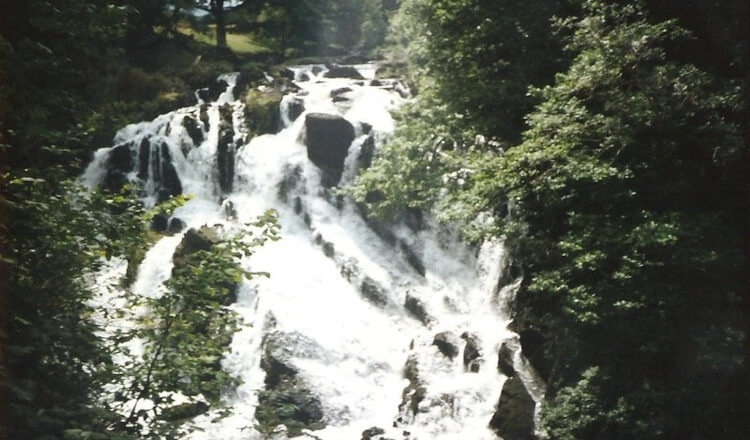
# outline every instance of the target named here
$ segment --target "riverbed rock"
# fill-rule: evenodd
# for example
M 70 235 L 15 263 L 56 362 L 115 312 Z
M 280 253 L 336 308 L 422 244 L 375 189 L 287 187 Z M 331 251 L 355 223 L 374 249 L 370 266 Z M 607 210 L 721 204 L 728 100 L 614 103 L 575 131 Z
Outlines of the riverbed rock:
M 236 147 L 234 143 L 233 111 L 232 105 L 224 104 L 219 109 L 220 118 L 219 127 L 219 134 L 217 146 L 217 166 L 219 174 L 219 186 L 224 193 L 230 193 L 233 187 Z
M 534 435 L 534 414 L 535 404 L 522 382 L 518 376 L 514 376 L 506 381 L 503 387 L 501 395 L 497 405 L 496 410 L 490 422 L 490 427 L 504 440 L 532 440 L 536 438 Z
M 340 180 L 348 150 L 354 138 L 354 128 L 350 122 L 340 116 L 321 113 L 308 113 L 305 120 L 305 140 L 308 158 L 324 171 L 323 186 L 333 186 Z
M 160 147 L 159 154 L 153 155 L 157 162 L 156 164 L 152 164 L 152 176 L 157 189 L 156 194 L 157 202 L 161 203 L 172 197 L 176 196 L 182 193 L 182 187 L 181 182 L 172 161 L 170 150 L 168 145 L 163 142 Z
M 188 135 L 191 139 L 194 147 L 199 146 L 203 142 L 204 138 L 204 133 L 202 128 L 200 124 L 196 119 L 191 116 L 185 115 L 182 120 L 182 125 L 185 129 Z
M 417 359 L 414 355 L 410 355 L 405 365 L 404 372 L 404 376 L 409 382 L 402 392 L 402 400 L 399 406 L 399 410 L 402 414 L 409 413 L 413 416 L 419 412 L 419 404 L 424 400 L 427 391 L 426 388 L 419 378 L 419 367 Z
M 287 110 L 287 117 L 290 122 L 294 122 L 305 110 L 304 102 L 301 98 L 294 98 L 290 99 L 287 105 L 286 112 Z
M 422 301 L 416 297 L 407 293 L 404 306 L 409 313 L 425 325 L 427 325 L 432 321 L 426 310 Z
M 364 78 L 358 70 L 352 66 L 341 65 L 335 64 L 327 64 L 328 71 L 324 73 L 324 77 L 329 78 L 341 78 L 358 79 L 360 80 Z
M 447 331 L 436 334 L 433 340 L 433 345 L 437 346 L 437 347 L 440 352 L 451 360 L 457 356 L 459 352 L 459 350 L 453 334 L 450 332 Z
M 385 433 L 385 432 L 382 428 L 376 427 L 372 427 L 368 429 L 367 429 L 362 432 L 362 435 L 361 440 L 372 440 L 376 437 Z
M 303 429 L 315 430 L 324 428 L 322 407 L 320 401 L 303 379 L 298 375 L 298 371 L 291 361 L 291 348 L 300 346 L 300 344 L 314 344 L 314 342 L 300 334 L 274 331 L 264 336 L 261 366 L 266 372 L 265 387 L 259 394 L 255 415 L 261 427 L 272 428 L 282 424 L 286 426 L 290 436 L 299 435 Z
M 374 157 L 375 149 L 375 141 L 374 137 L 370 134 L 363 142 L 360 148 L 360 153 L 358 159 L 358 165 L 360 169 L 366 169 L 370 167 L 372 163 Z M 365 128 L 364 123 L 363 125 L 363 131 Z
M 362 281 L 360 285 L 360 291 L 363 297 L 375 305 L 382 307 L 388 305 L 388 296 L 384 289 L 374 280 L 366 276 Z
M 465 344 L 463 356 L 463 362 L 466 369 L 471 372 L 478 372 L 480 368 L 482 361 L 481 345 L 477 335 L 465 331 L 460 337 L 465 340 Z

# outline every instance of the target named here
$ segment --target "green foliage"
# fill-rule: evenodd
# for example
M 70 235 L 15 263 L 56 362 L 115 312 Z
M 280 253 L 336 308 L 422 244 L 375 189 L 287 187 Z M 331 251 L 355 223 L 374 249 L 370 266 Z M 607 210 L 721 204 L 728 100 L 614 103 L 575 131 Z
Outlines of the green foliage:
M 96 334 L 99 329 L 90 318 L 92 311 L 87 302 L 93 296 L 87 276 L 93 274 L 102 263 L 102 257 L 121 255 L 129 245 L 130 233 L 140 228 L 141 208 L 124 196 L 108 197 L 96 192 L 89 194 L 62 179 L 64 170 L 51 169 L 43 176 L 31 173 L 3 175 L 4 189 L 0 201 L 4 213 L 2 262 L 8 274 L 5 294 L 9 319 L 6 338 L 1 342 L 6 346 L 7 362 L 4 366 L 9 418 L 3 433 L 8 438 L 58 438 L 63 431 L 75 429 L 91 432 L 103 432 L 111 415 L 97 407 L 95 399 L 100 387 L 108 380 L 112 360 Z
M 256 247 L 263 245 L 266 241 L 278 239 L 278 226 L 274 211 L 269 211 L 235 234 L 219 240 L 207 249 L 199 249 L 191 252 L 175 264 L 171 278 L 164 284 L 169 291 L 160 297 L 145 300 L 142 304 L 150 312 L 142 317 L 137 335 L 145 341 L 145 349 L 142 359 L 133 359 L 134 364 L 125 367 L 124 375 L 134 374 L 128 391 L 122 400 L 136 402 L 126 423 L 133 429 L 140 425 L 147 425 L 151 436 L 172 435 L 186 432 L 183 424 L 187 418 L 178 414 L 201 412 L 220 405 L 220 397 L 238 383 L 237 379 L 221 369 L 221 360 L 240 324 L 238 315 L 226 306 L 233 302 L 239 285 L 244 278 L 250 279 L 268 274 L 243 270 L 238 260 L 250 257 Z M 155 406 L 148 412 L 138 410 L 138 401 L 149 400 Z M 176 393 L 188 399 L 178 410 L 173 405 Z
M 392 25 L 414 64 L 411 68 L 420 93 L 414 105 L 403 109 L 398 130 L 351 192 L 374 212 L 387 217 L 404 207 L 432 208 L 441 219 L 458 221 L 472 241 L 491 236 L 504 237 L 526 273 L 513 323 L 519 333 L 540 336 L 539 349 L 528 354 L 550 382 L 543 424 L 553 438 L 687 438 L 741 438 L 743 361 L 740 349 L 745 339 L 741 315 L 747 275 L 741 239 L 747 228 L 743 160 L 746 101 L 736 66 L 746 64 L 746 55 L 732 50 L 723 54 L 689 53 L 685 47 L 701 48 L 675 20 L 655 20 L 647 15 L 642 4 L 581 1 L 580 17 L 564 16 L 554 22 L 558 35 L 565 36 L 571 65 L 556 75 L 554 85 L 532 89 L 528 98 L 520 93 L 528 85 L 543 84 L 557 58 L 545 43 L 543 67 L 527 52 L 517 58 L 503 42 L 523 41 L 521 29 L 546 29 L 518 6 L 503 14 L 484 11 L 482 2 L 412 0 L 404 2 Z M 510 120 L 524 114 L 528 126 L 518 146 L 507 148 L 521 128 Z M 484 16 L 513 25 L 482 28 Z M 723 36 L 699 26 L 712 45 Z M 737 5 L 729 4 L 709 14 L 720 17 Z M 726 60 L 732 53 L 731 65 L 711 64 L 710 60 Z M 657 10 L 675 10 L 660 1 Z M 539 102 L 533 111 L 526 114 L 532 100 Z M 519 113 L 506 118 L 508 107 Z M 487 111 L 502 102 L 506 108 Z M 530 49 L 540 38 L 527 40 Z

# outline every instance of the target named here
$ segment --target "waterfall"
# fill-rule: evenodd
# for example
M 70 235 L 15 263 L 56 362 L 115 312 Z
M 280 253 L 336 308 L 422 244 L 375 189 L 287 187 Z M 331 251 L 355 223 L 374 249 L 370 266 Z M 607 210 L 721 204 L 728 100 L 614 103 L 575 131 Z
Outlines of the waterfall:
M 364 79 L 326 78 L 326 67 L 310 65 L 291 67 L 295 80 L 280 103 L 277 133 L 255 136 L 247 129 L 245 105 L 238 100 L 238 74 L 221 75 L 216 94 L 207 89 L 196 93 L 200 103 L 124 128 L 116 135 L 113 147 L 98 151 L 82 179 L 88 185 L 116 186 L 127 181 L 139 181 L 148 207 L 180 193 L 193 197 L 172 214 L 190 228 L 216 224 L 237 228 L 272 207 L 278 212 L 282 239 L 268 243 L 241 265 L 251 270 L 268 272 L 271 276 L 242 283 L 234 308 L 246 325 L 237 332 L 221 366 L 243 381 L 225 400 L 232 411 L 226 418 L 210 412 L 194 418 L 191 439 L 265 439 L 256 429 L 255 410 L 268 373 L 261 364 L 272 348 L 313 396 L 321 415 L 315 430 L 305 430 L 297 438 L 358 439 L 369 428 L 368 438 L 411 439 L 497 439 L 490 425 L 507 377 L 497 369 L 502 345 L 510 347 L 513 367 L 538 406 L 545 390 L 521 352 L 517 335 L 508 330 L 510 306 L 521 280 L 501 286 L 507 259 L 502 242 L 487 242 L 478 248 L 465 245 L 453 230 L 417 213 L 388 225 L 366 218 L 354 202 L 336 194 L 330 186 L 350 184 L 396 127 L 390 113 L 405 101 L 408 90 L 399 80 L 375 80 L 376 65 L 354 65 Z M 171 256 L 185 231 L 159 240 L 139 268 L 132 290 L 136 295 L 157 296 L 171 270 Z M 340 157 L 332 157 L 333 143 L 346 141 Z M 282 429 L 274 438 L 287 438 Z M 320 127 L 340 130 L 333 134 Z

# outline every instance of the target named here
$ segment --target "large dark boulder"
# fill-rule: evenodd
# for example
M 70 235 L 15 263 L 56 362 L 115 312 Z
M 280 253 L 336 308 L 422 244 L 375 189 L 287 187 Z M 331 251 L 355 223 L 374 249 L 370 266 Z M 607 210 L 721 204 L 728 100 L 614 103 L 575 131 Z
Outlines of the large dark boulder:
M 518 376 L 514 376 L 506 381 L 503 387 L 501 395 L 497 405 L 496 411 L 490 422 L 490 426 L 503 440 L 532 440 L 536 438 L 534 435 L 534 417 L 535 403 L 525 388 L 522 382 Z
M 355 68 L 351 66 L 342 65 L 334 64 L 327 64 L 328 71 L 324 73 L 324 77 L 329 78 L 345 78 L 362 80 L 364 78 L 359 71 Z
M 324 171 L 323 185 L 328 186 L 335 185 L 340 180 L 348 150 L 355 136 L 354 128 L 350 122 L 340 116 L 320 113 L 308 113 L 305 120 L 305 140 L 307 147 L 307 154 L 309 159 Z

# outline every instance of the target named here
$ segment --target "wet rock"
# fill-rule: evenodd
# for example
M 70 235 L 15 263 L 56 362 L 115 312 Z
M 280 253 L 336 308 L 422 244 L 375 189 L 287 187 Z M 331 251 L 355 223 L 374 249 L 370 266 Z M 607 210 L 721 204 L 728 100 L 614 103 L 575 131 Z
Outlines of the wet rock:
M 498 370 L 504 375 L 508 377 L 513 377 L 515 374 L 515 370 L 513 366 L 513 350 L 511 346 L 506 341 L 501 344 L 498 355 Z
M 460 337 L 465 340 L 465 344 L 463 356 L 463 362 L 466 369 L 471 372 L 478 372 L 480 368 L 482 361 L 481 345 L 477 336 L 468 332 L 464 332 Z
M 302 178 L 302 171 L 301 167 L 297 166 L 294 167 L 286 166 L 284 170 L 283 177 L 278 186 L 278 196 L 281 201 L 286 202 L 288 199 L 289 192 L 297 186 Z
M 141 179 L 144 180 L 148 179 L 149 166 L 151 150 L 151 145 L 149 140 L 144 137 L 141 142 L 139 148 L 139 168 L 137 176 Z
M 342 65 L 334 64 L 327 64 L 328 71 L 324 75 L 324 77 L 329 78 L 341 78 L 360 79 L 358 80 L 364 79 L 363 77 L 357 69 L 351 66 Z
M 198 94 L 199 98 L 206 102 L 211 102 L 216 101 L 223 92 L 227 90 L 228 84 L 225 80 L 218 80 L 213 83 L 208 86 L 210 87 L 199 89 Z
M 310 81 L 310 77 L 306 72 L 302 72 L 299 76 L 297 80 L 297 81 L 304 82 Z
M 186 224 L 181 218 L 173 217 L 169 219 L 167 230 L 168 234 L 173 234 L 181 232 L 186 226 Z
M 319 75 L 323 70 L 323 68 L 319 65 L 315 65 L 311 67 L 311 73 L 314 75 Z
M 166 215 L 160 213 L 156 213 L 152 218 L 149 226 L 152 231 L 163 233 L 168 229 L 168 219 Z
M 422 301 L 415 297 L 407 293 L 404 306 L 409 313 L 425 325 L 427 325 L 431 322 L 431 318 L 429 317 Z
M 370 81 L 370 86 L 377 87 L 379 87 L 383 85 L 381 81 L 377 79 L 374 79 Z
M 286 425 L 290 436 L 299 435 L 303 429 L 320 429 L 324 428 L 322 407 L 320 401 L 303 379 L 297 375 L 298 371 L 291 363 L 292 354 L 291 347 L 306 346 L 314 342 L 297 333 L 290 334 L 278 332 L 273 332 L 265 335 L 263 342 L 263 355 L 261 361 L 261 367 L 266 371 L 265 388 L 259 393 L 255 416 L 262 428 L 271 428 L 281 425 Z
M 228 193 L 232 191 L 233 186 L 235 154 L 236 149 L 234 143 L 234 131 L 232 119 L 232 114 L 233 110 L 231 105 L 225 104 L 219 108 L 220 119 L 219 126 L 219 134 L 217 146 L 217 164 L 219 175 L 219 186 L 224 193 Z
M 129 172 L 133 167 L 133 161 L 130 144 L 121 144 L 111 149 L 107 160 L 109 168 L 124 172 Z
M 367 429 L 362 432 L 362 435 L 361 440 L 372 440 L 377 436 L 384 434 L 385 432 L 384 430 L 378 427 L 370 427 L 372 428 Z
M 104 187 L 115 192 L 119 191 L 128 182 L 127 173 L 133 168 L 133 160 L 130 148 L 130 144 L 121 144 L 110 150 L 107 160 L 107 171 L 103 183 Z
M 332 102 L 337 103 L 345 102 L 349 102 L 351 100 L 347 97 L 342 95 L 340 95 L 332 98 Z
M 305 109 L 303 100 L 298 98 L 293 98 L 288 102 L 287 109 L 287 116 L 290 122 L 294 121 L 303 113 Z
M 340 179 L 349 147 L 354 138 L 354 127 L 345 119 L 340 116 L 320 113 L 308 113 L 305 120 L 305 142 L 307 146 L 307 154 L 309 159 L 324 171 L 323 186 L 334 186 Z
M 206 104 L 202 104 L 199 108 L 199 118 L 200 120 L 203 124 L 208 130 L 210 122 L 208 112 L 208 105 Z
M 384 289 L 374 280 L 365 276 L 360 285 L 360 291 L 365 298 L 372 303 L 378 306 L 386 306 L 388 302 L 388 297 Z
M 427 391 L 425 386 L 420 381 L 419 377 L 418 360 L 412 355 L 407 360 L 404 371 L 404 376 L 409 382 L 402 392 L 402 401 L 399 406 L 399 410 L 402 414 L 409 412 L 414 416 L 419 410 L 419 404 L 424 400 Z
M 280 86 L 257 89 L 250 89 L 244 97 L 246 122 L 248 128 L 253 135 L 257 136 L 265 134 L 276 134 L 281 126 L 280 111 L 280 104 L 285 93 Z
M 361 145 L 360 152 L 358 159 L 358 165 L 360 169 L 366 169 L 370 167 L 372 163 L 374 157 L 375 147 L 375 141 L 373 136 L 368 136 Z
M 322 246 L 323 250 L 325 256 L 329 258 L 333 258 L 335 254 L 334 244 L 330 243 L 331 242 L 324 241 Z
M 293 208 L 296 215 L 302 214 L 303 208 L 302 202 L 300 197 L 295 197 L 294 200 L 294 204 Z
M 234 204 L 231 200 L 226 200 L 222 204 L 221 208 L 221 212 L 224 217 L 229 220 L 237 220 L 238 214 L 236 208 Z
M 438 350 L 447 357 L 452 360 L 454 358 L 458 355 L 459 351 L 458 347 L 454 339 L 454 335 L 448 331 L 436 334 L 433 340 L 433 345 L 437 346 Z
M 182 125 L 191 139 L 194 147 L 199 145 L 203 142 L 204 138 L 204 133 L 200 125 L 197 120 L 190 116 L 184 116 L 182 121 Z
M 353 90 L 349 87 L 343 87 L 331 90 L 330 95 L 332 98 L 343 95 L 344 94 L 352 91 Z
M 154 181 L 157 185 L 157 201 L 162 202 L 172 197 L 182 193 L 182 188 L 180 179 L 174 167 L 168 145 L 162 142 L 160 149 L 160 159 L 154 164 L 152 164 Z
M 490 422 L 489 426 L 504 440 L 532 440 L 536 438 L 534 435 L 534 415 L 535 403 L 525 388 L 522 382 L 518 376 L 514 376 L 506 381 L 503 387 L 501 395 L 497 405 L 496 410 Z
M 418 273 L 422 276 L 425 276 L 426 270 L 423 263 L 421 259 L 413 249 L 405 242 L 402 239 L 399 243 L 399 247 L 404 257 L 410 266 Z
M 362 132 L 362 134 L 368 134 L 370 133 L 372 129 L 372 125 L 368 123 L 364 122 L 361 122 L 360 124 Z

